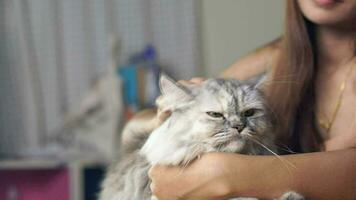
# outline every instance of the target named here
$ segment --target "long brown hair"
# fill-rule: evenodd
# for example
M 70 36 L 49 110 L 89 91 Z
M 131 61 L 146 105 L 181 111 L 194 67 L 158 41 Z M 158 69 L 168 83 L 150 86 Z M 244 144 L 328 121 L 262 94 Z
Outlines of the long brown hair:
M 267 92 L 267 97 L 271 107 L 275 115 L 277 126 L 276 131 L 279 137 L 284 143 L 288 141 L 292 143 L 293 150 L 298 151 L 309 151 L 318 150 L 320 144 L 315 131 L 312 133 L 306 133 L 302 131 L 298 131 L 303 120 L 306 120 L 305 116 L 307 116 L 307 123 L 310 125 L 309 130 L 315 130 L 314 123 L 313 109 L 314 105 L 314 75 L 316 70 L 314 25 L 304 18 L 296 0 L 288 0 L 286 3 L 286 10 L 285 27 L 279 60 L 272 72 L 272 80 Z

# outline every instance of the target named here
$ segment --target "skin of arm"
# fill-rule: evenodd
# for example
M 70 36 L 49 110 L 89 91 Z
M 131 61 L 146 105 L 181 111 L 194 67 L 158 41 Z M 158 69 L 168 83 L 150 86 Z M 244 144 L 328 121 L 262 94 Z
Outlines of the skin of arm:
M 318 199 L 322 200 L 335 199 L 356 199 L 356 149 L 338 150 L 356 146 L 356 139 L 354 135 L 347 138 L 335 138 L 334 140 L 326 141 L 326 150 L 337 150 L 334 151 L 281 156 L 281 160 L 273 156 L 249 156 L 233 154 L 219 153 L 214 153 L 206 154 L 186 168 L 161 166 L 154 166 L 150 171 L 150 176 L 152 180 L 153 192 L 160 200 L 170 200 L 179 199 L 194 200 L 198 199 L 205 200 L 220 200 L 238 196 L 257 197 L 261 199 L 273 199 L 290 190 L 299 192 L 307 197 L 307 199 Z M 274 64 L 278 57 L 280 49 L 280 39 L 273 42 L 240 60 L 223 72 L 219 77 L 226 78 L 233 78 L 244 80 L 266 71 Z M 198 80 L 189 82 L 199 84 L 203 79 Z
M 244 80 L 267 71 L 274 66 L 279 55 L 281 43 L 281 37 L 275 40 L 258 49 L 239 60 L 231 66 L 224 70 L 220 75 L 220 77 L 225 78 L 232 78 L 242 80 Z
M 151 169 L 150 175 L 154 183 L 154 193 L 161 200 L 187 199 L 216 200 L 227 199 L 233 197 L 257 197 L 261 199 L 273 199 L 288 191 L 293 190 L 303 194 L 307 199 L 330 200 L 336 199 L 351 200 L 356 199 L 356 149 L 289 155 L 278 158 L 274 156 L 251 156 L 223 153 L 212 153 L 204 155 L 201 159 L 192 163 L 191 165 L 184 169 L 177 167 L 156 166 Z

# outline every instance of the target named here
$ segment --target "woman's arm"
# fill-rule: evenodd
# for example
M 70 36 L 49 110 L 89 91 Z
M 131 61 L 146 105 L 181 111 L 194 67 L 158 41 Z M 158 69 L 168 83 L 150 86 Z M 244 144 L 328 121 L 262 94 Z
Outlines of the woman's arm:
M 273 199 L 290 190 L 296 191 L 307 197 L 307 199 L 330 200 L 339 199 L 348 200 L 352 200 L 356 199 L 356 149 L 336 151 L 289 155 L 279 158 L 272 156 L 251 156 L 222 153 L 214 153 L 205 155 L 200 159 L 185 169 L 173 167 L 156 166 L 150 172 L 153 182 L 154 188 L 154 192 L 160 200 L 187 199 L 226 199 L 230 197 L 257 197 L 263 199 Z
M 226 69 L 221 73 L 220 77 L 227 78 L 233 78 L 241 80 L 244 80 L 264 72 L 274 66 L 278 58 L 280 50 L 281 43 L 281 39 L 279 38 L 275 40 L 258 49 L 239 60 L 231 66 Z
M 304 195 L 309 199 L 327 200 L 336 199 L 340 199 L 347 200 L 356 199 L 356 149 L 328 152 L 323 152 L 283 156 L 284 163 L 280 160 L 272 156 L 255 158 L 249 156 L 233 159 L 229 158 L 232 171 L 230 173 L 231 176 L 236 176 L 241 182 L 233 184 L 232 193 L 240 195 L 249 194 L 263 198 L 271 199 L 289 190 L 294 190 Z M 254 171 L 256 178 L 249 183 L 251 177 L 248 170 Z M 243 162 L 244 162 L 244 166 L 235 169 L 233 168 Z M 294 167 L 288 165 L 293 163 Z

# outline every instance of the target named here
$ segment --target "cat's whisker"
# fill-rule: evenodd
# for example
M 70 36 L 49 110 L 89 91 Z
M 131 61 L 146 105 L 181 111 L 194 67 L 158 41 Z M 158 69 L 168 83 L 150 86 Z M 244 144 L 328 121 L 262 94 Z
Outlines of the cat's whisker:
M 192 147 L 193 151 L 190 153 L 193 155 L 198 155 L 195 157 L 193 156 L 188 159 L 184 161 L 183 160 L 182 166 L 182 170 L 183 170 L 193 161 L 197 159 L 200 159 L 201 155 L 201 148 L 199 148 L 199 144 L 195 144 L 195 147 Z
M 192 161 L 192 159 L 188 160 L 182 163 L 180 173 L 181 175 L 183 172 L 188 166 Z M 201 157 L 199 156 L 195 159 L 199 159 Z
M 287 146 L 283 144 L 277 144 L 276 147 L 284 151 L 292 154 L 295 154 L 298 153 L 292 150 Z
M 218 149 L 221 150 L 223 146 L 223 143 L 222 143 L 218 145 Z
M 226 134 L 227 131 L 223 131 L 225 132 L 219 132 L 214 135 L 214 137 L 218 137 L 216 138 L 227 136 L 227 132 Z
M 294 74 L 290 73 L 292 74 L 279 75 L 277 76 L 278 75 L 274 76 L 280 78 L 283 77 L 295 77 L 298 75 Z
M 278 79 L 289 78 L 297 78 L 297 75 L 295 74 L 287 74 L 285 75 L 277 75 L 279 76 L 275 75 L 274 78 L 274 79 Z
M 274 77 L 274 80 L 265 80 L 264 84 L 269 85 L 267 84 L 276 83 L 281 83 L 283 84 L 288 83 L 292 83 L 296 84 L 301 83 L 297 80 L 297 76 L 292 74 L 291 75 L 287 75 L 279 76 Z M 293 79 L 295 80 L 292 80 Z
M 230 134 L 224 133 L 224 135 L 214 135 L 214 138 L 217 143 L 224 142 L 228 139 L 232 137 Z
M 276 146 L 276 147 L 282 151 L 293 154 L 297 153 L 295 152 L 290 150 L 282 147 Z
M 276 83 L 299 83 L 299 81 L 293 80 L 268 80 L 270 81 L 266 81 L 265 84 Z
M 252 135 L 248 133 L 246 133 L 246 137 L 247 136 L 253 141 L 264 148 L 278 158 L 282 163 L 287 164 L 295 169 L 296 169 L 296 166 L 294 164 L 287 160 L 283 158 L 279 155 L 273 151 L 265 145 L 262 143 Z M 288 171 L 290 169 L 285 165 L 287 167 Z
M 188 166 L 190 162 L 188 161 L 184 163 L 183 162 L 182 169 L 181 173 L 183 173 L 183 170 Z

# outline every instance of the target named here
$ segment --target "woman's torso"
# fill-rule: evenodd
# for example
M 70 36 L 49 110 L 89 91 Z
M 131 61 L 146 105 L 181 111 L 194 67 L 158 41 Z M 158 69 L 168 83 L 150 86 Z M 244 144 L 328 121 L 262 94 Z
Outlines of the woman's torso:
M 327 150 L 339 149 L 345 145 L 345 147 L 350 147 L 354 144 L 356 144 L 356 68 L 356 62 L 354 61 L 347 64 L 336 67 L 329 66 L 319 67 L 319 71 L 317 72 L 315 86 L 315 103 L 316 125 L 324 142 L 333 142 L 333 145 L 328 149 L 328 145 L 326 145 Z M 319 122 L 323 122 L 330 125 L 329 130 Z M 340 88 L 344 86 L 344 89 Z M 332 119 L 334 114 L 334 120 Z

